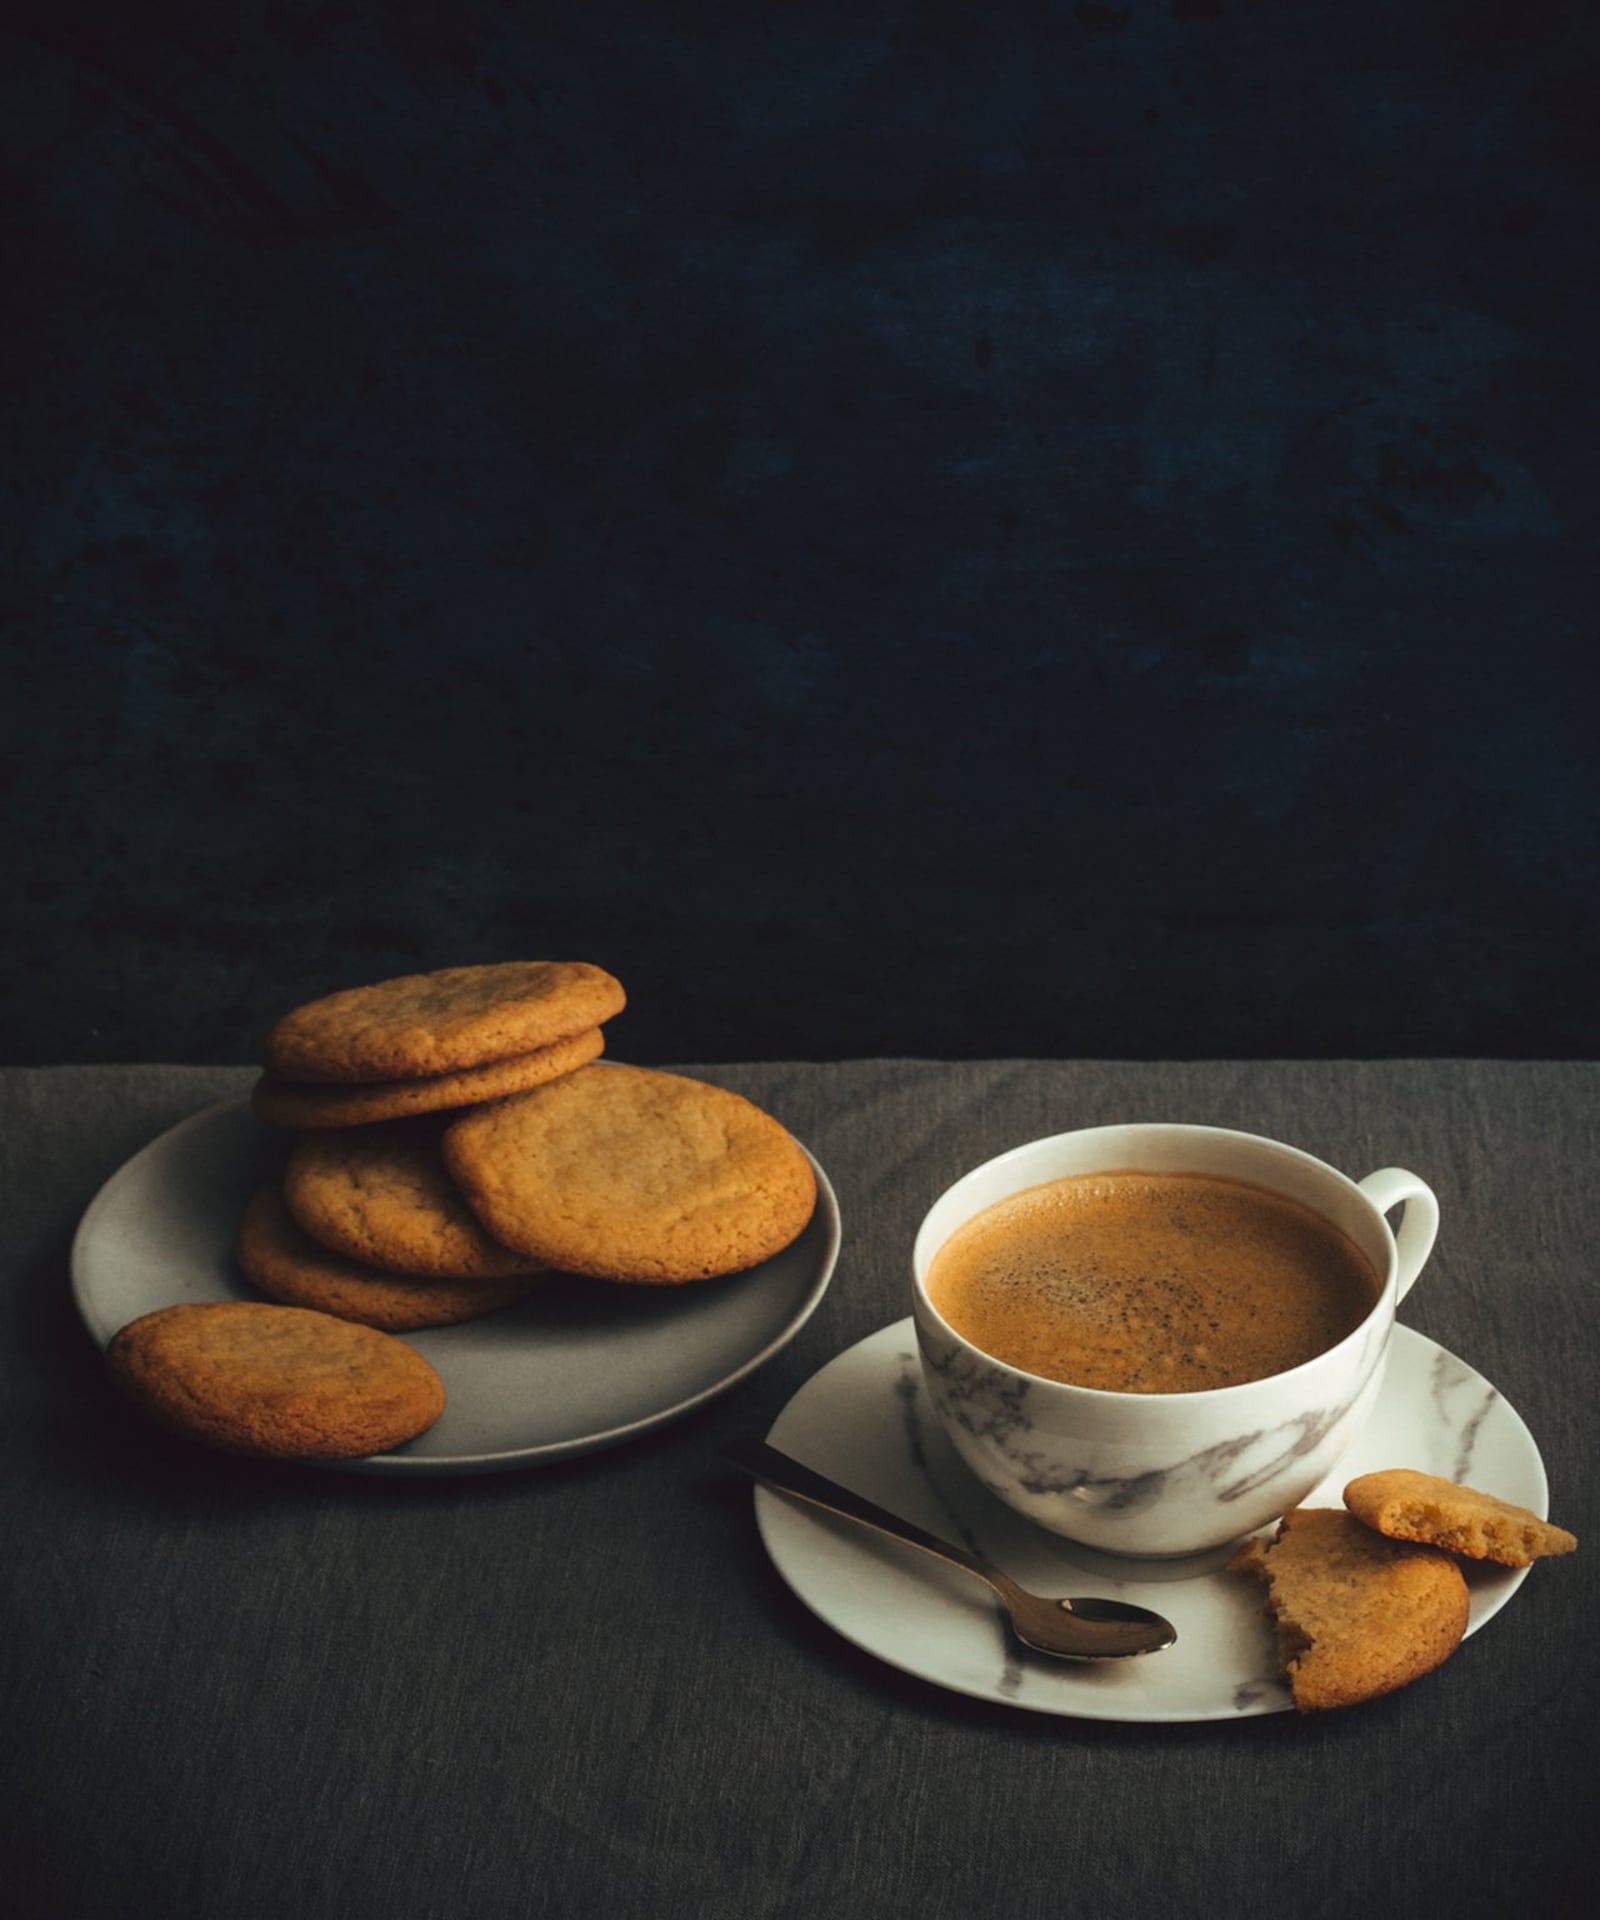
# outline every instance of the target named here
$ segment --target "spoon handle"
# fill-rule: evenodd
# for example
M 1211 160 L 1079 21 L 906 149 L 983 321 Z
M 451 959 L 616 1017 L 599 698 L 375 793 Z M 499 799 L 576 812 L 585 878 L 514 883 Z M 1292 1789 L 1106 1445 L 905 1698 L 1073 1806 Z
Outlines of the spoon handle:
M 721 1449 L 723 1458 L 762 1483 L 877 1530 L 887 1536 L 920 1549 L 995 1586 L 1004 1576 L 982 1559 L 926 1531 L 812 1469 L 767 1443 L 747 1441 L 730 1443 Z

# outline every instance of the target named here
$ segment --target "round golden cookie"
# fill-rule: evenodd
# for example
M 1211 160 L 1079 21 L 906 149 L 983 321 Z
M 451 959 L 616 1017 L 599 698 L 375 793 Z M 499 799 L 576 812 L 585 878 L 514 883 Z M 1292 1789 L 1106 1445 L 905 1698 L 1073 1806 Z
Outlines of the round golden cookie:
M 259 1189 L 246 1207 L 234 1248 L 241 1272 L 259 1290 L 277 1300 L 393 1332 L 456 1324 L 496 1312 L 525 1298 L 530 1282 L 525 1278 L 450 1279 L 431 1276 L 407 1277 L 366 1267 L 319 1244 L 298 1227 L 273 1184 Z
M 679 1074 L 610 1064 L 590 1066 L 538 1089 L 465 1112 L 447 1126 L 442 1147 L 447 1167 L 492 1236 L 568 1272 L 639 1283 L 678 1283 L 743 1271 L 770 1257 L 794 1240 L 810 1219 L 816 1200 L 816 1181 L 807 1155 L 779 1122 L 740 1096 Z
M 510 1277 L 540 1271 L 542 1262 L 495 1242 L 468 1205 L 443 1165 L 435 1129 L 391 1123 L 382 1126 L 314 1133 L 302 1139 L 290 1153 L 283 1176 L 282 1193 L 288 1212 L 301 1229 L 324 1248 L 385 1272 L 460 1280 Z
M 302 1130 L 352 1127 L 472 1105 L 544 1084 L 596 1059 L 603 1052 L 604 1038 L 598 1025 L 549 1046 L 480 1067 L 418 1080 L 368 1083 L 296 1083 L 265 1074 L 258 1079 L 251 1096 L 252 1111 L 266 1124 Z
M 1366 1474 L 1351 1481 L 1344 1490 L 1345 1506 L 1365 1524 L 1388 1538 L 1431 1544 L 1466 1557 L 1516 1567 L 1528 1566 L 1537 1557 L 1568 1553 L 1578 1545 L 1575 1535 L 1542 1519 L 1531 1510 L 1439 1477 L 1408 1469 L 1389 1469 Z
M 276 1023 L 267 1039 L 264 1064 L 269 1074 L 289 1081 L 381 1083 L 452 1073 L 544 1048 L 604 1022 L 622 1009 L 626 999 L 619 981 L 601 968 L 585 962 L 537 961 L 454 967 L 340 991 L 293 1009 Z
M 1229 1564 L 1234 1571 L 1253 1575 L 1267 1582 L 1267 1609 L 1276 1623 L 1280 1654 L 1297 1710 L 1312 1711 L 1352 1705 L 1402 1687 L 1439 1666 L 1458 1647 L 1467 1626 L 1469 1593 L 1458 1562 L 1437 1549 L 1391 1541 L 1372 1531 L 1343 1508 L 1300 1508 L 1285 1515 L 1272 1541 L 1258 1536 L 1244 1543 Z
M 118 1331 L 106 1351 L 110 1374 L 138 1406 L 168 1427 L 222 1450 L 277 1458 L 344 1459 L 382 1452 L 417 1436 L 435 1423 L 445 1405 L 445 1391 L 437 1373 L 419 1353 L 389 1333 L 300 1308 L 253 1302 L 180 1303 L 145 1315 Z

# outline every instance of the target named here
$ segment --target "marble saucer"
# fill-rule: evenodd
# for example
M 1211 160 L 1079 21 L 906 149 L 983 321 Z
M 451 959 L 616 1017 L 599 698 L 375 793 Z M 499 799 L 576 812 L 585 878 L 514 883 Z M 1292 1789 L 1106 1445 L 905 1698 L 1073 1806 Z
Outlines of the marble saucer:
M 1290 1709 L 1258 1585 L 1224 1571 L 1230 1547 L 1184 1560 L 1126 1560 L 1049 1535 L 999 1502 L 975 1479 L 947 1440 L 923 1384 L 912 1321 L 907 1318 L 867 1338 L 829 1362 L 795 1394 L 769 1431 L 770 1442 L 892 1510 L 953 1541 L 973 1544 L 1035 1591 L 1120 1597 L 1156 1608 L 1178 1627 L 1177 1645 L 1152 1657 L 1085 1667 L 1018 1655 L 981 1583 L 872 1533 L 758 1487 L 754 1495 L 759 1532 L 775 1567 L 797 1597 L 848 1642 L 892 1666 L 962 1695 L 1049 1714 L 1134 1722 L 1180 1722 L 1240 1718 Z M 1421 1334 L 1396 1325 L 1384 1389 L 1364 1431 L 1305 1505 L 1342 1505 L 1342 1488 L 1355 1474 L 1401 1464 L 1480 1486 L 1545 1515 L 1548 1488 L 1539 1449 L 1514 1407 L 1476 1371 Z M 1510 1600 L 1529 1570 L 1469 1566 L 1471 1636 Z

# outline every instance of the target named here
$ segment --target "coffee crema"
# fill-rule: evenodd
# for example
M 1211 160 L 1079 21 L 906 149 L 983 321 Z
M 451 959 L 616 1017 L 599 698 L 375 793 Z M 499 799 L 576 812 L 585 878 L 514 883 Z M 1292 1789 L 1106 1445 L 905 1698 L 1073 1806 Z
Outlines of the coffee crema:
M 976 1347 L 1022 1371 L 1071 1384 L 1128 1393 L 1181 1393 L 1230 1386 L 1289 1370 L 1337 1344 L 1358 1326 L 1380 1298 L 1382 1279 L 1356 1245 L 1330 1221 L 1290 1198 L 1248 1183 L 1211 1175 L 1113 1171 L 1057 1179 L 1007 1197 L 960 1226 L 938 1251 L 927 1275 L 927 1293 L 944 1320 Z

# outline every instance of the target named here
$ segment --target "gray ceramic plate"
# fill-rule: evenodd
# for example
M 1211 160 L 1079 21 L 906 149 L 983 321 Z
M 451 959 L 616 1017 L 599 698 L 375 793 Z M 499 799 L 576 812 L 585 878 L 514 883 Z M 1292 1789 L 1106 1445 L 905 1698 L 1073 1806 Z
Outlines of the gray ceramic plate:
M 449 1403 L 435 1427 L 401 1449 L 344 1464 L 347 1471 L 398 1474 L 461 1474 L 520 1468 L 616 1444 L 677 1418 L 736 1384 L 777 1353 L 803 1326 L 829 1286 L 841 1237 L 837 1201 L 827 1177 L 813 1159 L 820 1191 L 815 1216 L 797 1242 L 749 1273 L 683 1287 L 632 1287 L 561 1278 L 520 1306 L 467 1324 L 406 1335 L 442 1375 Z M 282 1152 L 281 1141 L 253 1119 L 246 1103 L 234 1100 L 198 1112 L 142 1149 L 105 1184 L 84 1215 L 72 1248 L 74 1298 L 89 1331 L 103 1348 L 120 1327 L 143 1313 L 177 1302 L 256 1298 L 233 1267 L 232 1243 L 245 1201 Z

